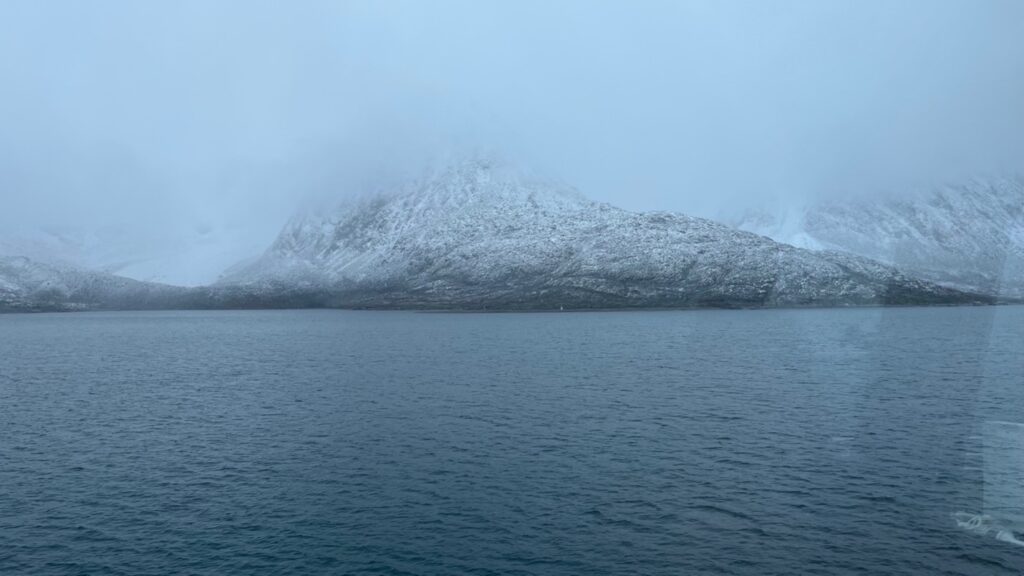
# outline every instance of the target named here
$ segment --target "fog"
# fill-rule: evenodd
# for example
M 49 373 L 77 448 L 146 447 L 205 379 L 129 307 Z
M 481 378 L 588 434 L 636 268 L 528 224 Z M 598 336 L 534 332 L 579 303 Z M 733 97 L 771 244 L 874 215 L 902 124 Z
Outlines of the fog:
M 270 242 L 278 228 L 301 203 L 352 193 L 353 174 L 405 164 L 425 154 L 486 147 L 570 183 L 595 199 L 638 210 L 674 210 L 712 216 L 724 207 L 794 201 L 826 194 L 850 194 L 1024 170 L 1024 3 L 1014 0 L 691 2 L 504 1 L 144 2 L 7 0 L 0 5 L 0 226 L 10 229 L 32 226 L 116 227 L 173 246 L 184 230 L 211 231 L 243 252 Z

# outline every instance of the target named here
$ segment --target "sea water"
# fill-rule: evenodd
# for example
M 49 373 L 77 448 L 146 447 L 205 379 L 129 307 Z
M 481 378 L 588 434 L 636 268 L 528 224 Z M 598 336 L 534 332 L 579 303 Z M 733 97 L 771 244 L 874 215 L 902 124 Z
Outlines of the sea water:
M 1022 574 L 1024 548 L 997 535 L 1024 536 L 1024 307 L 967 307 L 804 310 L 486 314 L 326 311 L 158 312 L 0 315 L 0 574 L 743 574 Z

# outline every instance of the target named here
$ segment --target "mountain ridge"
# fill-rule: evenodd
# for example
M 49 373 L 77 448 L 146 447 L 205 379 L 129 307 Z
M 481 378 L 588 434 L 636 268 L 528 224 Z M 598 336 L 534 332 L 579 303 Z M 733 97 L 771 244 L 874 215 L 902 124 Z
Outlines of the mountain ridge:
M 333 293 L 338 302 L 371 307 L 467 308 L 594 307 L 808 306 L 967 302 L 986 299 L 935 286 L 905 276 L 896 269 L 851 255 L 803 250 L 701 218 L 666 212 L 635 213 L 588 200 L 572 187 L 521 175 L 509 166 L 472 158 L 389 193 L 373 194 L 343 203 L 338 210 L 294 218 L 266 253 L 253 264 L 225 277 L 218 285 L 262 292 L 288 286 Z
M 1017 176 L 996 178 L 976 178 L 957 184 L 916 189 L 903 194 L 828 200 L 775 212 L 753 211 L 728 219 L 734 227 L 764 235 L 785 243 L 844 251 L 896 266 L 921 278 L 962 290 L 983 292 L 1014 299 L 1024 298 L 1024 178 Z
M 890 265 L 844 251 L 804 249 L 703 218 L 668 212 L 633 212 L 590 200 L 573 187 L 525 173 L 499 159 L 474 157 L 344 199 L 332 210 L 308 211 L 292 217 L 262 257 L 228 268 L 215 285 L 184 287 L 132 280 L 97 271 L 0 255 L 0 310 L 43 310 L 315 307 L 474 310 L 548 310 L 567 309 L 848 306 L 994 303 L 994 298 L 978 291 L 954 289 L 916 278 Z

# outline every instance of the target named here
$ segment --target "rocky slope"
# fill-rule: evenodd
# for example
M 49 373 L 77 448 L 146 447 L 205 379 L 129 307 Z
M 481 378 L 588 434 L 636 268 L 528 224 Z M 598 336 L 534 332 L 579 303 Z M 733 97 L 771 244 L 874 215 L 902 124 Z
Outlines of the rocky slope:
M 788 210 L 753 212 L 732 220 L 738 228 L 766 235 L 778 241 L 814 248 L 841 250 L 894 265 L 917 276 L 953 287 L 1014 298 L 1024 298 L 1024 180 L 1017 178 L 977 179 L 962 184 L 915 191 L 903 194 L 824 202 Z
M 557 308 L 736 306 L 812 306 L 975 302 L 985 299 L 907 277 L 894 268 L 864 258 L 835 252 L 818 252 L 790 246 L 703 219 L 668 213 L 635 213 L 589 201 L 573 189 L 526 176 L 499 162 L 474 158 L 439 170 L 391 191 L 363 196 L 327 213 L 304 215 L 293 219 L 259 261 L 228 273 L 219 286 L 269 300 L 282 295 L 313 305 L 364 307 L 551 309 Z

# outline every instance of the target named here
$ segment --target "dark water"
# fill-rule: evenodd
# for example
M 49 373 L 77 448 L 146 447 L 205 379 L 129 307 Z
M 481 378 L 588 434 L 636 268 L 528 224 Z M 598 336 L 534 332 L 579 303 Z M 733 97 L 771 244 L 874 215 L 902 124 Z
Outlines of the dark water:
M 1024 471 L 1022 451 L 985 452 L 990 427 L 1024 420 L 1024 307 L 479 315 L 328 311 L 134 313 L 0 316 L 0 574 L 744 574 L 1023 574 L 1024 548 L 958 527 L 952 513 L 980 514 L 1000 502 L 1024 506 L 1024 484 L 1013 484 L 1012 470 Z

